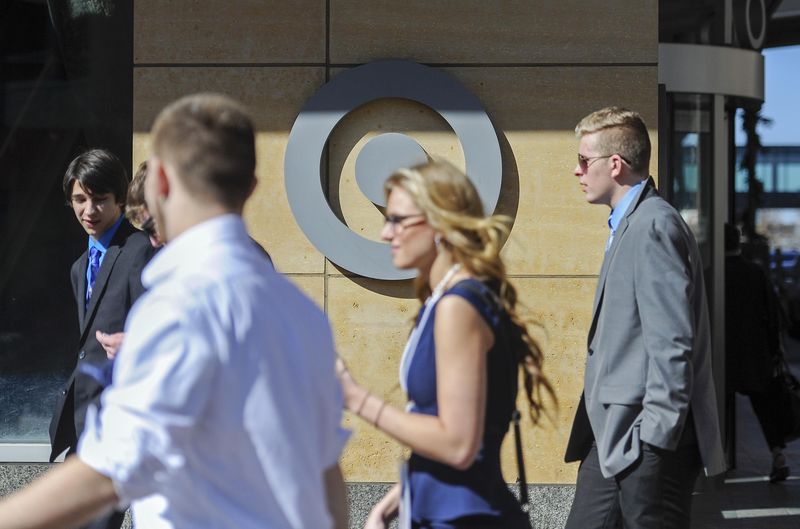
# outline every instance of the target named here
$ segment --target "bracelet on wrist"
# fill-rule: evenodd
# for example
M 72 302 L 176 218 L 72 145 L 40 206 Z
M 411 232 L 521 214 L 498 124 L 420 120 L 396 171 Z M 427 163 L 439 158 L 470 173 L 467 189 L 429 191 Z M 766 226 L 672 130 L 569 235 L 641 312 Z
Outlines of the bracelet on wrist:
M 358 408 L 355 412 L 357 416 L 362 417 L 361 413 L 367 401 L 371 395 L 369 391 L 366 391 L 365 395 Z
M 378 422 L 386 405 L 386 401 L 381 401 L 380 407 L 379 407 L 372 425 L 379 429 Z

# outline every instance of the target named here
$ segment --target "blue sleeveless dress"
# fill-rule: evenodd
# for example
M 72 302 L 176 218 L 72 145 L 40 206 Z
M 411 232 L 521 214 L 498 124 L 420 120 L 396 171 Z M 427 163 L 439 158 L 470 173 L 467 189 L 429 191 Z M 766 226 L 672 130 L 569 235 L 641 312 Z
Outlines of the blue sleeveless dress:
M 505 312 L 501 310 L 488 286 L 476 279 L 466 279 L 453 286 L 441 296 L 457 295 L 467 300 L 485 320 L 495 335 L 494 346 L 487 352 L 487 398 L 485 428 L 481 447 L 472 466 L 463 471 L 413 453 L 408 462 L 408 482 L 411 498 L 411 519 L 413 527 L 481 527 L 528 528 L 528 516 L 522 512 L 518 502 L 508 488 L 502 476 L 500 462 L 500 447 L 509 425 L 516 404 L 518 367 L 511 351 L 503 345 L 508 341 L 509 320 Z M 431 415 L 438 415 L 434 335 L 435 315 L 434 310 L 421 331 L 419 341 L 410 365 L 407 379 L 408 395 L 413 404 L 411 411 Z

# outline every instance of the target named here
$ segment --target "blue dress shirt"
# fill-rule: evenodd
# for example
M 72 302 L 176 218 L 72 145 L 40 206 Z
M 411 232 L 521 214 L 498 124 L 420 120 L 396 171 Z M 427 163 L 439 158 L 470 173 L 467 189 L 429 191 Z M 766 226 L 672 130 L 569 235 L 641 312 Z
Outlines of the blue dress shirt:
M 108 247 L 116 232 L 124 219 L 124 215 L 120 215 L 116 222 L 98 239 L 89 236 L 88 241 L 88 249 L 95 248 L 100 252 L 98 271 L 102 264 L 103 260 L 107 252 Z M 87 261 L 86 277 L 87 285 L 90 283 L 90 265 Z

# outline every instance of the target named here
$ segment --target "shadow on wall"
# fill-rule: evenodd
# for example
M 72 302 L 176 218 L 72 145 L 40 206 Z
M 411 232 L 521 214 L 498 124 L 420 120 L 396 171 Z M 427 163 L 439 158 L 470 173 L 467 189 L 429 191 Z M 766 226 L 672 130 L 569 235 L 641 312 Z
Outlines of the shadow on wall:
M 503 174 L 500 198 L 493 214 L 506 215 L 515 220 L 519 205 L 519 175 L 516 160 L 513 152 L 505 135 L 501 132 L 497 131 L 503 158 Z M 335 263 L 331 263 L 337 271 L 361 287 L 375 293 L 391 297 L 410 299 L 415 298 L 413 280 L 393 281 L 387 281 L 364 278 L 336 265 Z M 333 168 L 332 174 L 339 176 L 330 179 L 329 189 L 339 189 L 342 170 L 342 166 Z M 341 211 L 341 203 L 337 200 L 331 200 L 331 206 L 341 221 L 346 224 Z M 378 206 L 373 206 L 375 210 L 379 210 Z

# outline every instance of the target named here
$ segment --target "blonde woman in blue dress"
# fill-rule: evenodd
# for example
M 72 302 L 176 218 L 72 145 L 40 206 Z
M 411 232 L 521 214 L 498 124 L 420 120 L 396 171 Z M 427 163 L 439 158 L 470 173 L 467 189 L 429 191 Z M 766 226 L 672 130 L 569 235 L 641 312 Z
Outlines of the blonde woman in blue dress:
M 394 266 L 403 269 L 417 269 L 416 292 L 423 304 L 401 360 L 400 379 L 410 401 L 407 411 L 387 404 L 382 398 L 356 383 L 341 360 L 338 369 L 348 409 L 412 450 L 403 478 L 371 511 L 366 525 L 367 529 L 384 529 L 400 511 L 402 526 L 420 529 L 464 528 L 469 527 L 518 529 L 530 527 L 528 518 L 508 488 L 500 470 L 500 448 L 516 405 L 518 378 L 520 370 L 532 419 L 537 422 L 543 411 L 542 392 L 553 393 L 542 371 L 542 354 L 516 310 L 516 291 L 508 281 L 499 252 L 508 234 L 508 218 L 485 215 L 478 192 L 462 172 L 446 162 L 435 161 L 397 172 L 384 184 L 387 197 L 386 221 L 380 236 L 390 243 Z

